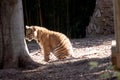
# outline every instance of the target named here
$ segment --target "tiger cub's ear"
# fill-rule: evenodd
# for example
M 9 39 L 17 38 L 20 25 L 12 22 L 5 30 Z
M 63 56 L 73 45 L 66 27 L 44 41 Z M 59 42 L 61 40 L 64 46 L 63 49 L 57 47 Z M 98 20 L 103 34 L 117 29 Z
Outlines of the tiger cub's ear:
M 26 29 L 29 29 L 30 27 L 26 25 Z

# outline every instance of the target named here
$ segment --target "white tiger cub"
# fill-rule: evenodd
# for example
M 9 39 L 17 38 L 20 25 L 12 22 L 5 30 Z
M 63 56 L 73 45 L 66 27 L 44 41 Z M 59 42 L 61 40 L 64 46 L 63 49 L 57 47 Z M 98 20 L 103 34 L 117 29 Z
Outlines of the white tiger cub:
M 51 51 L 58 59 L 63 59 L 67 58 L 72 57 L 73 53 L 73 49 L 70 41 L 64 34 L 57 32 L 49 30 L 43 27 L 35 26 L 26 26 L 26 39 L 30 41 L 31 40 L 33 39 L 37 41 L 38 45 L 39 44 L 44 55 L 44 60 L 48 62 L 50 58 L 49 57 Z

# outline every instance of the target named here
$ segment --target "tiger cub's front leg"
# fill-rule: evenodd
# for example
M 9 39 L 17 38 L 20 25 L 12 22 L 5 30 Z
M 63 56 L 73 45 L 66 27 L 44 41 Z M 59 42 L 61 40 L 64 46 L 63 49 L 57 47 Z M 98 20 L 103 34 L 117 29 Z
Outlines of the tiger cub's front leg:
M 48 62 L 50 59 L 49 57 L 50 53 L 50 48 L 48 46 L 44 46 L 44 50 L 43 48 L 44 52 L 44 61 Z

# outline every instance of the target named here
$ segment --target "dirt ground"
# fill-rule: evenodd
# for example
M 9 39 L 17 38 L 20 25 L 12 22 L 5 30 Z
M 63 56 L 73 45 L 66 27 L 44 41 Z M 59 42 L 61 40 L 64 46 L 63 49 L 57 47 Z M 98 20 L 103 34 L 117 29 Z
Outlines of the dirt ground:
M 119 76 L 118 78 L 119 73 L 113 70 L 112 64 L 111 61 L 111 43 L 113 39 L 114 41 L 114 36 L 112 35 L 108 35 L 106 36 L 98 36 L 89 38 L 79 39 L 73 39 L 71 40 L 73 47 L 75 56 L 74 54 L 74 56 L 75 58 L 63 60 L 57 60 L 53 54 L 52 56 L 52 52 L 50 56 L 51 60 L 48 63 L 43 61 L 43 54 L 40 54 L 39 46 L 34 42 L 28 42 L 28 46 L 30 53 L 31 57 L 37 62 L 39 62 L 41 66 L 37 68 L 30 70 L 20 70 L 12 69 L 4 70 L 0 70 L 0 80 L 120 80 Z

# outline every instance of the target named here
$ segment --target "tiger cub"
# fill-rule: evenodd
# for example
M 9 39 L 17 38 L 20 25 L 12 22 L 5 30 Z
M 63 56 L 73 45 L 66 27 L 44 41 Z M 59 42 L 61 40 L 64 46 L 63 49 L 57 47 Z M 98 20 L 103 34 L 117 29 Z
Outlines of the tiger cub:
M 26 26 L 26 39 L 29 41 L 33 40 L 32 39 L 36 40 L 39 45 L 40 46 L 42 51 L 44 54 L 44 61 L 48 62 L 49 60 L 49 56 L 51 51 L 58 59 L 63 59 L 72 57 L 73 51 L 72 46 L 69 39 L 63 34 L 61 33 L 49 30 L 43 27 L 35 26 Z

